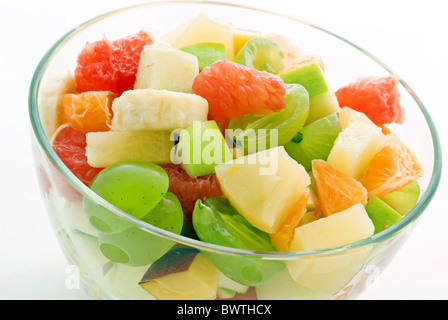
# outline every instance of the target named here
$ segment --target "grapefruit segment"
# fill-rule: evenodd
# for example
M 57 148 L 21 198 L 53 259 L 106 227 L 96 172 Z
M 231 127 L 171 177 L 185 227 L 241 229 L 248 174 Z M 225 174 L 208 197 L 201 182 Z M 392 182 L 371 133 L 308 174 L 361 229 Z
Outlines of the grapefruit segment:
M 400 99 L 400 94 L 397 86 L 400 79 L 395 75 L 386 77 L 369 77 L 361 78 L 343 87 L 336 91 L 336 96 L 338 100 L 340 107 L 348 107 L 365 114 L 372 121 L 378 125 L 395 122 L 398 123 L 403 123 L 404 113 L 399 103 Z

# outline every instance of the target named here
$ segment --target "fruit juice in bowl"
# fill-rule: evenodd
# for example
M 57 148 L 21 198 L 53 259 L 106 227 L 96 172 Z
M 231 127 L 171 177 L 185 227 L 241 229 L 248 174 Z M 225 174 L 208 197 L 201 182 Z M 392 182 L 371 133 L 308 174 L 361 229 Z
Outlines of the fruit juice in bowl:
M 402 80 L 373 56 L 331 33 L 298 20 L 252 8 L 208 2 L 157 2 L 122 9 L 88 21 L 55 44 L 38 67 L 30 89 L 30 113 L 33 130 L 33 150 L 43 197 L 54 231 L 69 264 L 77 268 L 84 288 L 96 299 L 167 299 L 172 300 L 259 299 L 356 299 L 398 251 L 437 189 L 440 170 L 440 149 L 434 125 L 422 103 Z

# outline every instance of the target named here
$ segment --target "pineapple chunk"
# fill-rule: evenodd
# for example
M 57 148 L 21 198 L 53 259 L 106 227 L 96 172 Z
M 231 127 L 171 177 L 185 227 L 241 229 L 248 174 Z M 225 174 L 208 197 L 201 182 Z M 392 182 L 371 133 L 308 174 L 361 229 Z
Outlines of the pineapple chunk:
M 375 125 L 369 124 L 361 120 L 355 120 L 340 133 L 328 157 L 327 162 L 337 170 L 344 174 L 357 180 L 361 179 L 374 155 L 383 144 L 385 140 L 385 137 L 380 128 Z
M 134 87 L 136 89 L 144 89 L 149 88 L 161 90 L 165 90 L 188 93 L 193 93 L 192 86 L 195 78 L 199 73 L 199 65 L 197 57 L 188 53 L 175 49 L 164 43 L 155 43 L 144 47 L 140 57 L 140 61 Z
M 224 45 L 226 49 L 227 58 L 233 61 L 234 55 L 234 47 L 233 28 L 231 23 L 218 18 L 208 13 L 202 12 L 196 18 L 172 31 L 160 39 L 167 42 L 176 48 L 180 49 L 194 44 L 211 42 L 214 43 L 220 43 Z
M 168 131 L 190 127 L 196 121 L 207 121 L 208 107 L 208 101 L 198 95 L 164 90 L 144 89 L 137 89 L 124 92 L 120 97 L 114 100 L 112 107 L 114 115 L 112 122 L 112 130 L 119 131 L 157 130 Z
M 375 125 L 364 113 L 360 112 L 357 111 L 348 107 L 343 107 L 341 110 L 339 115 L 342 129 L 346 129 L 349 125 L 355 121 L 359 121 L 358 120 L 370 125 Z
M 341 290 L 359 271 L 366 260 L 371 249 L 368 245 L 363 247 L 347 250 L 339 254 L 332 255 L 314 256 L 313 255 L 287 262 L 287 267 L 290 274 L 293 279 L 300 284 L 306 287 L 317 291 L 331 294 L 335 294 Z M 344 245 L 364 239 L 373 235 L 375 229 L 364 208 L 361 204 L 357 204 L 348 209 L 325 218 L 320 219 L 302 226 L 295 229 L 295 234 L 290 246 L 291 251 L 317 250 Z
M 47 78 L 41 87 L 39 94 L 38 109 L 43 128 L 48 139 L 50 141 L 58 126 L 58 122 L 57 118 L 60 101 L 60 97 L 64 94 L 69 93 L 73 93 L 76 89 L 76 84 L 74 76 L 72 72 L 68 72 L 66 73 L 54 74 Z
M 183 271 L 184 267 L 180 266 L 176 269 L 168 270 L 172 272 L 177 270 L 177 273 L 172 273 L 159 277 L 150 275 L 148 279 L 144 279 L 149 276 L 146 274 L 139 285 L 153 296 L 160 300 L 214 300 L 216 297 L 220 272 L 206 256 L 202 253 L 198 253 L 187 270 Z
M 170 163 L 171 152 L 174 147 L 174 141 L 171 141 L 171 136 L 170 132 L 162 131 L 125 131 L 119 132 L 109 131 L 107 132 L 92 132 L 87 134 L 87 140 L 86 155 L 88 160 L 88 164 L 93 167 L 104 168 L 121 162 L 130 161 L 145 161 L 160 164 Z
M 223 192 L 235 208 L 254 226 L 268 233 L 275 233 L 282 224 L 289 213 L 310 184 L 310 177 L 304 168 L 290 157 L 282 147 L 278 147 L 236 159 L 216 166 L 215 171 Z

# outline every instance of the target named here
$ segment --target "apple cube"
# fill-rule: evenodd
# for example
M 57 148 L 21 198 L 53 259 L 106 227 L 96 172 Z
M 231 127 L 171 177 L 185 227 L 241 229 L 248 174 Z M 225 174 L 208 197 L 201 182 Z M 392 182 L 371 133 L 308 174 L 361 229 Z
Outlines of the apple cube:
M 329 86 L 324 74 L 320 66 L 317 62 L 313 62 L 301 66 L 295 69 L 279 74 L 286 84 L 290 84 L 294 83 L 302 85 L 308 91 L 310 98 L 310 110 L 306 125 L 329 115 L 340 111 L 340 107 L 334 92 Z
M 376 234 L 388 228 L 402 219 L 402 217 L 399 213 L 378 197 L 374 196 L 375 197 L 370 198 L 365 208 L 367 212 L 375 227 L 375 234 Z
M 232 60 L 234 56 L 234 47 L 233 28 L 231 23 L 223 20 L 208 13 L 202 12 L 194 19 L 180 26 L 163 37 L 162 40 L 168 42 L 175 48 L 180 49 L 192 45 L 202 43 L 220 43 L 224 45 L 226 49 L 227 58 Z
M 164 43 L 156 43 L 145 46 L 141 54 L 134 89 L 143 89 L 150 88 L 160 90 L 166 90 L 179 92 L 192 93 L 192 87 L 194 80 L 199 73 L 199 66 L 197 57 L 181 50 L 175 49 Z
M 400 214 L 403 216 L 409 213 L 416 205 L 418 201 L 420 193 L 420 187 L 418 182 L 414 181 L 408 185 L 398 190 L 381 197 L 381 199 L 385 202 Z
M 215 171 L 223 192 L 237 211 L 241 214 L 254 226 L 267 233 L 275 233 L 279 228 L 311 182 L 308 174 L 304 168 L 288 155 L 282 146 L 256 153 L 228 162 L 216 166 Z
M 363 113 L 355 110 L 348 107 L 343 107 L 340 112 L 339 115 L 340 120 L 342 129 L 346 129 L 349 125 L 355 121 L 361 121 L 366 123 L 367 124 L 372 125 L 376 125 Z
M 328 157 L 327 162 L 337 170 L 344 174 L 353 178 L 359 181 L 363 176 L 371 160 L 378 150 L 383 144 L 385 140 L 385 137 L 381 129 L 375 125 L 372 125 L 360 120 L 355 120 L 340 133 Z
M 233 155 L 228 146 L 218 126 L 215 121 L 208 121 L 206 122 L 197 122 L 192 126 L 181 131 L 179 141 L 176 147 L 177 160 L 191 177 L 203 176 L 215 173 L 215 165 L 229 161 L 233 159 Z

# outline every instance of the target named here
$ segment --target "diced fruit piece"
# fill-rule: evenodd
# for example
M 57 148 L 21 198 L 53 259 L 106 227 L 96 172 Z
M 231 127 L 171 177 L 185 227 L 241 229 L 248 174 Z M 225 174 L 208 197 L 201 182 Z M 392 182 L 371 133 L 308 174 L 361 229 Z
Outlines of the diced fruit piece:
M 196 121 L 207 121 L 208 105 L 207 101 L 198 95 L 164 90 L 145 89 L 129 90 L 124 93 L 118 98 L 114 100 L 113 107 L 114 116 L 112 120 L 112 129 L 117 131 L 138 130 L 157 130 L 170 131 L 191 126 Z
M 140 56 L 144 46 L 153 43 L 152 37 L 144 31 L 111 42 L 104 37 L 103 39 L 92 43 L 87 43 L 79 55 L 75 72 L 75 76 L 78 92 L 92 91 L 112 91 L 116 93 L 121 93 L 126 90 L 132 89 L 134 84 L 139 62 Z
M 75 92 L 76 88 L 76 83 L 72 72 L 68 72 L 66 73 L 61 73 L 51 75 L 45 80 L 41 86 L 38 98 L 38 107 L 40 119 L 45 133 L 49 141 L 59 126 L 58 124 L 57 115 L 60 103 L 60 97 L 65 94 Z
M 92 180 L 102 169 L 102 167 L 94 167 L 88 164 L 88 160 L 86 156 L 86 148 L 87 144 L 86 139 L 86 135 L 80 131 L 75 129 L 70 124 L 66 124 L 59 127 L 54 134 L 51 140 L 51 145 L 56 153 L 62 161 L 72 173 L 86 185 L 88 186 Z
M 339 116 L 342 128 L 343 129 L 347 128 L 349 125 L 356 121 L 360 121 L 365 122 L 365 123 L 370 125 L 374 125 L 374 123 L 363 113 L 355 110 L 348 107 L 342 107 Z
M 244 46 L 248 41 L 256 37 L 259 37 L 260 35 L 259 33 L 251 32 L 252 31 L 238 30 L 234 30 L 233 38 L 234 40 L 234 54 L 237 55 L 238 53 Z
M 154 297 L 160 300 L 213 300 L 216 298 L 219 276 L 219 272 L 216 268 L 204 254 L 193 250 L 179 248 L 176 250 L 172 250 L 151 266 L 141 280 L 139 284 Z
M 106 167 L 123 162 L 134 161 L 144 161 L 159 164 L 171 163 L 171 152 L 174 147 L 174 141 L 171 141 L 171 134 L 167 131 L 109 131 L 107 132 L 92 132 L 87 134 L 86 147 L 83 152 L 86 156 L 89 164 L 93 167 Z
M 330 300 L 333 298 L 331 295 L 318 292 L 303 286 L 294 281 L 289 274 L 288 270 L 284 270 L 278 274 L 268 282 L 264 284 L 255 287 L 258 300 Z
M 156 43 L 145 46 L 141 54 L 134 89 L 145 89 L 150 88 L 158 90 L 164 90 L 188 93 L 192 93 L 192 86 L 195 78 L 199 72 L 199 68 L 198 59 L 193 55 L 183 51 L 175 49 L 164 43 Z
M 233 59 L 234 55 L 233 36 L 233 28 L 231 23 L 223 20 L 208 13 L 202 12 L 194 19 L 180 26 L 163 37 L 161 39 L 169 43 L 174 47 L 179 49 L 188 46 L 200 43 L 205 43 L 209 42 L 220 43 L 224 45 L 226 49 L 226 54 L 229 59 Z
M 195 204 L 199 200 L 204 201 L 209 198 L 222 196 L 222 192 L 217 178 L 215 174 L 195 178 L 191 178 L 180 165 L 169 164 L 167 165 L 162 165 L 162 167 L 167 173 L 169 177 L 169 191 L 176 195 L 182 206 L 186 222 L 186 225 L 192 227 L 191 217 Z
M 386 135 L 386 141 L 370 162 L 361 183 L 367 188 L 369 198 L 373 196 L 381 197 L 390 193 L 396 191 L 423 176 L 423 170 L 418 159 L 412 151 L 394 134 Z
M 304 215 L 302 219 L 299 224 L 299 227 L 307 224 L 320 219 L 323 218 L 323 215 L 321 210 L 317 211 L 307 211 Z
M 397 87 L 399 80 L 398 76 L 394 75 L 385 77 L 371 77 L 361 78 L 343 87 L 336 91 L 337 98 L 341 107 L 346 106 L 358 111 L 362 112 L 368 116 L 368 118 L 378 125 L 395 122 L 399 123 L 403 123 L 404 114 L 402 109 L 399 104 L 400 98 L 400 94 Z
M 261 36 L 270 40 L 276 43 L 280 48 L 282 52 L 283 56 L 284 68 L 282 71 L 283 72 L 289 71 L 296 68 L 296 63 L 302 60 L 305 55 L 301 49 L 293 42 L 287 37 L 280 34 L 271 33 L 267 34 L 262 34 Z
M 315 221 L 295 229 L 295 235 L 290 247 L 290 251 L 296 251 L 317 250 L 340 246 L 348 244 L 370 237 L 374 231 L 374 226 L 362 204 L 359 203 L 342 211 Z
M 367 212 L 375 227 L 375 231 L 374 234 L 381 232 L 388 228 L 402 219 L 402 215 L 401 215 L 391 207 L 379 198 L 374 196 L 375 197 L 370 198 L 365 208 Z
M 298 227 L 307 210 L 307 205 L 310 194 L 309 188 L 307 188 L 300 198 L 295 206 L 293 207 L 283 223 L 280 227 L 276 233 L 270 234 L 272 241 L 274 245 L 278 251 L 288 251 L 290 243 L 294 236 L 294 231 L 296 227 Z
M 260 71 L 265 71 L 270 73 L 277 74 L 282 71 L 284 67 L 283 58 L 283 53 L 277 44 L 271 40 L 262 37 L 258 37 L 248 41 L 235 57 L 234 62 L 238 63 L 250 68 L 254 68 Z
M 342 173 L 357 180 L 361 180 L 370 162 L 376 153 L 383 144 L 385 137 L 382 133 L 379 127 L 358 120 L 353 122 L 340 133 L 333 146 L 327 160 L 329 164 Z
M 113 205 L 138 219 L 142 219 L 160 202 L 168 190 L 169 180 L 165 171 L 160 167 L 154 164 L 145 162 L 123 162 L 107 168 L 97 175 L 90 185 L 90 188 L 104 199 Z
M 225 48 L 223 44 L 217 43 L 201 43 L 182 48 L 181 50 L 197 57 L 199 65 L 199 71 L 200 71 L 216 62 L 216 61 L 226 59 L 227 57 Z
M 239 149 L 244 149 L 245 153 L 249 154 L 275 147 L 284 145 L 290 141 L 297 131 L 301 129 L 306 121 L 309 111 L 309 97 L 307 92 L 303 86 L 294 84 L 287 84 L 285 99 L 287 104 L 286 108 L 280 111 L 263 116 L 249 114 L 241 117 L 237 120 L 230 120 L 228 128 L 232 130 L 227 132 Z
M 227 199 L 219 197 L 207 199 L 204 203 L 197 201 L 193 214 L 193 225 L 197 235 L 201 241 L 232 248 L 257 251 L 276 251 L 268 234 L 256 228 L 234 209 Z M 268 280 L 285 266 L 281 263 L 264 261 L 247 257 L 229 256 L 210 252 L 206 252 L 206 254 L 218 269 L 228 277 L 235 281 L 248 286 L 256 285 L 264 282 Z
M 286 91 L 284 82 L 278 76 L 265 72 L 243 66 L 225 59 L 218 61 L 209 67 L 204 69 L 195 80 L 193 87 L 194 92 L 207 100 L 209 104 L 209 119 L 219 122 L 224 122 L 228 119 L 237 119 L 242 115 L 250 113 L 261 114 L 273 111 L 278 111 L 286 107 L 285 96 Z
M 333 168 L 330 164 L 323 160 L 312 160 L 312 168 L 317 190 L 317 194 L 319 199 L 319 204 L 324 216 L 326 217 L 347 209 L 359 203 L 365 206 L 367 202 L 367 191 L 360 182 L 351 177 L 345 175 Z
M 110 129 L 109 125 L 112 118 L 112 103 L 117 96 L 115 93 L 108 91 L 91 91 L 77 94 L 65 94 L 61 96 L 60 106 L 58 112 L 58 123 L 60 124 L 71 123 L 74 128 L 77 129 L 86 134 L 90 132 L 100 132 L 109 131 Z
M 401 215 L 406 215 L 414 208 L 418 201 L 420 193 L 420 186 L 416 180 L 408 185 L 398 190 L 381 197 L 381 201 L 382 200 L 394 209 Z
M 225 163 L 216 166 L 215 170 L 223 192 L 237 211 L 256 227 L 268 233 L 276 233 L 292 209 L 296 205 L 306 188 L 310 183 L 310 178 L 305 169 L 290 157 L 282 147 L 278 147 L 253 154 Z
M 295 229 L 295 235 L 290 247 L 291 251 L 317 250 L 346 245 L 372 236 L 374 232 L 374 226 L 367 214 L 362 204 L 357 204 L 348 209 L 325 218 L 320 219 Z M 344 255 L 330 255 L 302 257 L 299 259 L 286 262 L 290 274 L 293 279 L 300 284 L 313 290 L 334 295 L 342 289 L 360 270 L 368 257 L 370 250 L 369 246 L 359 247 L 345 251 Z
M 317 159 L 327 160 L 329 154 L 334 145 L 334 143 L 339 134 L 342 130 L 340 121 L 338 115 L 334 113 L 310 124 L 298 132 L 298 133 L 290 142 L 285 145 L 285 149 L 289 155 L 299 163 L 304 166 L 306 170 L 311 170 L 311 164 L 312 160 Z
M 326 116 L 340 111 L 339 105 L 335 95 L 325 78 L 325 76 L 321 68 L 318 63 L 308 63 L 295 69 L 279 74 L 286 84 L 293 83 L 300 84 L 304 86 L 308 92 L 310 97 L 310 113 L 306 124 L 309 124 Z
M 232 160 L 233 156 L 220 130 L 215 121 L 208 121 L 206 122 L 197 122 L 192 126 L 180 132 L 179 142 L 176 146 L 176 155 L 181 165 L 190 177 L 204 176 L 214 174 L 216 165 L 225 162 Z

